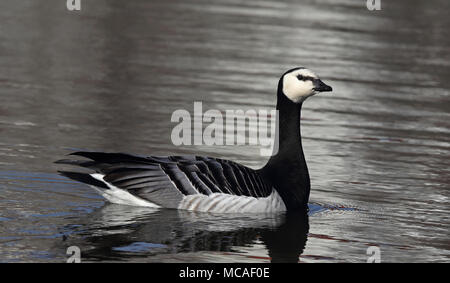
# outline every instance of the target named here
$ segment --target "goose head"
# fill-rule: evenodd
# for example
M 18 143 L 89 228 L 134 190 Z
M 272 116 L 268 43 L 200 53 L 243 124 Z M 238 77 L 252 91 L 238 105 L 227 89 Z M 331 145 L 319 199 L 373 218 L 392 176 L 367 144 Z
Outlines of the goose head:
M 280 80 L 281 85 L 280 85 L 282 93 L 290 100 L 295 103 L 301 103 L 307 98 L 319 92 L 328 92 L 332 91 L 332 88 L 321 81 L 321 80 L 315 73 L 308 69 L 303 67 L 299 67 L 290 70 L 284 73 Z

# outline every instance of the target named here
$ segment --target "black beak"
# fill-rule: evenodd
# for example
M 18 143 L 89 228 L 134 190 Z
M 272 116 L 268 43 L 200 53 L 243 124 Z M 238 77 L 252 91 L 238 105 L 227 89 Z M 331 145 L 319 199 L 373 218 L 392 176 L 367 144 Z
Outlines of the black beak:
M 324 92 L 330 92 L 332 91 L 332 87 L 329 86 L 324 83 L 319 79 L 315 80 L 314 81 L 314 89 L 315 91 Z

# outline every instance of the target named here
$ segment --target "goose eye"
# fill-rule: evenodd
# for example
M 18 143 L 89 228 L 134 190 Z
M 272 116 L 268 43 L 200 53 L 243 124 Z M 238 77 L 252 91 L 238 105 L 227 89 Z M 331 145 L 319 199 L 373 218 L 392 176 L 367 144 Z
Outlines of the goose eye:
M 301 75 L 299 75 L 297 76 L 298 80 L 302 80 L 305 78 Z

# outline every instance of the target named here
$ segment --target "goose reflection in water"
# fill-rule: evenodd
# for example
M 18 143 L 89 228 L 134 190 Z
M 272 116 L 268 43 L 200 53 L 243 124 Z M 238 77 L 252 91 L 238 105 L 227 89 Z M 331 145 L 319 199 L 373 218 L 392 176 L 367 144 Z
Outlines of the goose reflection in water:
M 65 228 L 64 244 L 65 248 L 75 245 L 81 249 L 82 261 L 108 261 L 132 259 L 139 261 L 158 261 L 161 255 L 175 254 L 206 251 L 221 252 L 233 252 L 235 247 L 249 246 L 259 242 L 264 244 L 271 262 L 298 262 L 306 244 L 309 225 L 307 212 L 293 212 L 271 215 L 227 215 L 165 209 L 155 209 L 109 204 L 90 214 L 82 225 L 70 225 Z

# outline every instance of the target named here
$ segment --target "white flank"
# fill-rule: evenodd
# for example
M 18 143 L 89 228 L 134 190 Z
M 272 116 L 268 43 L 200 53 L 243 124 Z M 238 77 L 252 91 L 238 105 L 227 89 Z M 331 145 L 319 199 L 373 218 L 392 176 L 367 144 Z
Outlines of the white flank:
M 278 193 L 274 189 L 272 194 L 264 198 L 259 198 L 244 196 L 239 196 L 220 193 L 214 193 L 210 195 L 191 195 L 185 196 L 178 206 L 178 209 L 182 209 L 205 212 L 228 213 L 270 213 L 287 211 L 285 205 Z
M 239 196 L 220 193 L 214 193 L 209 195 L 197 194 L 184 196 L 177 209 L 205 212 L 224 213 L 273 213 L 286 211 L 286 206 L 277 192 L 274 189 L 270 196 L 263 198 L 259 198 L 244 196 Z M 110 184 L 103 180 L 104 175 L 100 174 L 89 174 L 94 178 L 106 184 L 109 189 L 102 189 L 92 186 L 99 194 L 112 203 L 125 205 L 151 207 L 152 208 L 160 208 L 160 206 L 148 201 L 135 196 L 124 190 Z
M 138 206 L 142 206 L 155 208 L 159 208 L 160 206 L 135 196 L 122 189 L 116 187 L 108 183 L 103 180 L 104 175 L 100 174 L 90 174 L 90 176 L 106 184 L 110 189 L 101 189 L 94 187 L 102 196 L 112 203 L 125 205 Z

